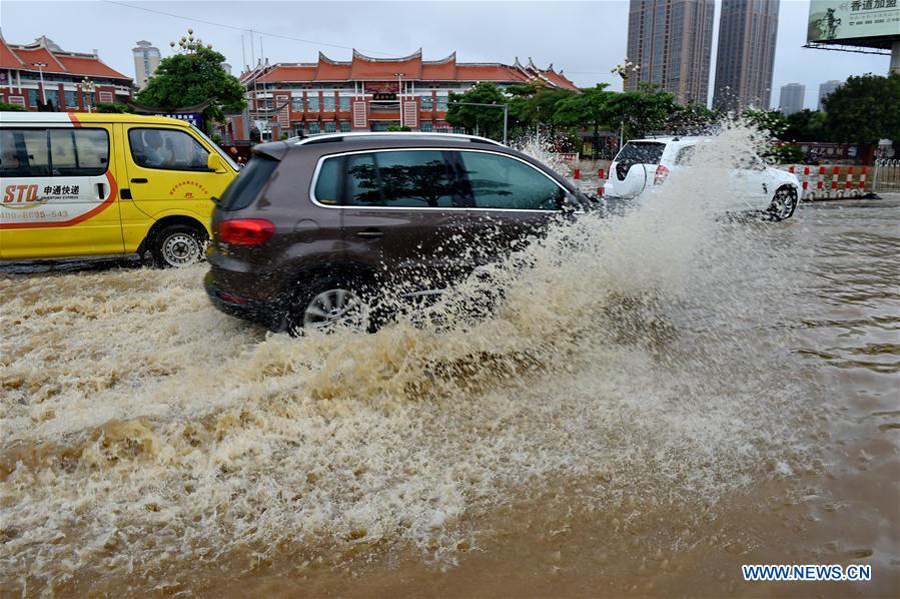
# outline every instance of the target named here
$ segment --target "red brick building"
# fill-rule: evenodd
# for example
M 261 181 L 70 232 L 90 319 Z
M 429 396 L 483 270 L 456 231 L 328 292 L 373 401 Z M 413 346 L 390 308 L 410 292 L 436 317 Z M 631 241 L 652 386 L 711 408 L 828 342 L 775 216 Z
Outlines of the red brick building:
M 88 111 L 88 104 L 123 102 L 132 97 L 132 79 L 114 70 L 101 61 L 95 52 L 90 54 L 63 51 L 51 40 L 43 36 L 28 45 L 8 44 L 0 34 L 0 101 L 36 110 L 43 98 L 52 103 L 55 110 L 78 111 Z M 93 90 L 83 88 L 83 81 L 86 77 L 93 86 Z M 41 83 L 43 77 L 43 89 Z
M 578 90 L 573 83 L 551 65 L 545 69 L 538 69 L 529 58 L 527 65 L 522 65 L 517 58 L 511 65 L 499 63 L 458 63 L 454 53 L 440 60 L 423 60 L 421 49 L 411 55 L 398 58 L 372 58 L 354 50 L 350 61 L 334 61 L 320 52 L 316 63 L 284 63 L 259 65 L 256 69 L 242 74 L 241 79 L 248 91 L 249 113 L 231 120 L 229 133 L 236 139 L 247 138 L 244 117 L 270 128 L 275 138 L 282 134 L 295 135 L 301 132 L 305 135 L 330 132 L 384 130 L 391 125 L 406 126 L 419 131 L 450 131 L 446 120 L 449 94 L 464 92 L 478 82 L 493 82 L 502 88 L 510 85 L 536 82 L 547 87 Z

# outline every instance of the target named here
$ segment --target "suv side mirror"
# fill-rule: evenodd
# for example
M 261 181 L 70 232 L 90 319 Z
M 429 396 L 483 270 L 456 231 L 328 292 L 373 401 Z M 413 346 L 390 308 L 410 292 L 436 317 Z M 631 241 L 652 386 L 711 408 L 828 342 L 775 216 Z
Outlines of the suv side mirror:
M 225 172 L 225 169 L 221 157 L 214 153 L 209 153 L 207 161 L 207 167 L 209 171 L 213 171 L 218 173 Z

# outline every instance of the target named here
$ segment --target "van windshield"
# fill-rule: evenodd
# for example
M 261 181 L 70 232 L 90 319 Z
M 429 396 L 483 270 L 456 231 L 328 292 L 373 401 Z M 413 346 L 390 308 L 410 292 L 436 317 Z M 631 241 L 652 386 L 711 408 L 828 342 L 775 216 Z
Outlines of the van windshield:
M 661 158 L 665 147 L 665 143 L 653 142 L 627 142 L 615 159 L 618 163 L 638 164 L 659 164 Z
M 256 156 L 240 172 L 236 178 L 229 184 L 219 201 L 219 209 L 226 211 L 235 211 L 248 207 L 259 194 L 262 189 L 269 180 L 279 162 L 273 159 Z

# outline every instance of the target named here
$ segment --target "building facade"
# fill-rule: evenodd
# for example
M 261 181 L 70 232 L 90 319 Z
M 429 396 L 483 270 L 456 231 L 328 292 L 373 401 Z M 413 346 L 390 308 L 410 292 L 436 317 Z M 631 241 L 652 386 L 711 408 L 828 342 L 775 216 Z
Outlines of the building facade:
M 803 110 L 805 98 L 805 85 L 797 83 L 789 83 L 780 88 L 779 110 L 786 116 Z
M 38 111 L 40 104 L 52 105 L 53 110 L 85 111 L 99 103 L 124 102 L 132 97 L 132 80 L 103 63 L 95 51 L 89 54 L 63 51 L 51 40 L 43 36 L 32 43 L 23 45 L 9 44 L 0 35 L 0 101 Z
M 650 82 L 675 95 L 676 101 L 683 104 L 690 101 L 703 105 L 707 104 L 715 5 L 714 0 L 630 0 L 627 57 L 641 69 L 635 76 L 629 77 L 627 87 L 628 91 L 635 91 L 641 82 Z
M 161 55 L 159 49 L 153 46 L 150 41 L 142 40 L 135 43 L 138 45 L 132 49 L 135 67 L 135 83 L 138 89 L 143 89 L 155 73 L 161 59 Z
M 820 84 L 819 88 L 817 109 L 820 111 L 825 111 L 825 108 L 823 104 L 823 99 L 835 91 L 838 87 L 845 82 L 838 80 L 830 80 Z
M 551 65 L 546 69 L 539 69 L 529 60 L 525 66 L 516 59 L 512 65 L 497 63 L 458 63 L 454 53 L 440 60 L 423 60 L 420 49 L 411 55 L 398 58 L 371 58 L 354 50 L 350 61 L 333 60 L 320 53 L 315 63 L 295 63 L 261 64 L 240 77 L 247 89 L 249 106 L 244 115 L 230 117 L 226 138 L 248 139 L 250 125 L 263 132 L 270 131 L 273 139 L 285 134 L 290 136 L 345 131 L 382 131 L 394 125 L 417 131 L 448 131 L 452 128 L 445 122 L 450 92 L 463 93 L 478 82 L 493 82 L 502 88 L 509 85 L 535 83 L 548 87 L 577 91 L 577 87 Z
M 767 110 L 770 106 L 779 10 L 779 0 L 722 0 L 716 67 L 713 105 L 718 108 L 739 111 L 749 107 Z

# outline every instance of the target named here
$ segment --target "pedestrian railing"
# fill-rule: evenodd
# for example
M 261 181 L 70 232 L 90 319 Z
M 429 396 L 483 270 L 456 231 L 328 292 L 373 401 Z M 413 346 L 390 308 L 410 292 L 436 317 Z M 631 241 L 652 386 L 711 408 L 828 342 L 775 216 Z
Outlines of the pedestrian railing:
M 878 192 L 900 192 L 900 159 L 880 159 L 875 162 L 873 182 L 873 191 Z

